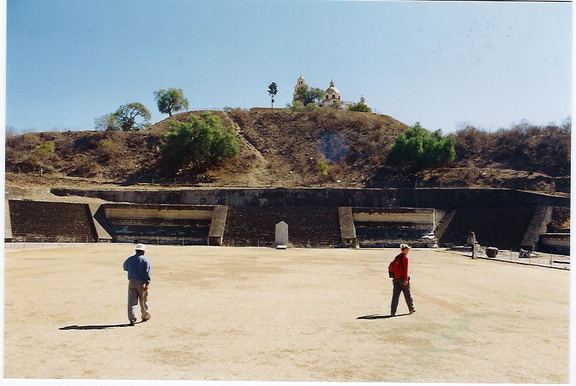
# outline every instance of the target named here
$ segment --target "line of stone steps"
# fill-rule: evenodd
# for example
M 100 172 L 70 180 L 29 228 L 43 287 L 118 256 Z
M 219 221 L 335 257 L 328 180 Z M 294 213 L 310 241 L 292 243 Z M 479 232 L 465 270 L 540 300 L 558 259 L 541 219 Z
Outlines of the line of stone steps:
M 424 238 L 424 237 L 430 234 L 433 229 L 432 225 L 420 224 L 383 223 L 375 222 L 355 222 L 357 236 L 360 247 L 385 247 L 383 248 L 397 247 L 402 243 L 406 243 L 414 247 L 428 247 L 435 242 Z
M 139 242 L 151 244 L 196 245 L 207 245 L 210 226 L 210 214 L 213 206 L 172 205 L 152 204 L 104 204 L 96 217 L 116 242 Z

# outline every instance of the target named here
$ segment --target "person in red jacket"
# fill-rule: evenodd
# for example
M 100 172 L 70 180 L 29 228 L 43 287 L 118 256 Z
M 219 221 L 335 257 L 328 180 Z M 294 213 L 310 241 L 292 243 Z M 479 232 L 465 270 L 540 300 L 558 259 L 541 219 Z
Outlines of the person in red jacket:
M 395 259 L 398 260 L 400 268 L 395 271 L 393 282 L 393 291 L 391 305 L 391 316 L 395 315 L 397 310 L 400 294 L 402 291 L 410 313 L 411 314 L 416 311 L 414 307 L 410 291 L 410 278 L 408 274 L 408 268 L 409 262 L 407 256 L 411 248 L 406 244 L 400 244 L 401 253 L 397 255 Z

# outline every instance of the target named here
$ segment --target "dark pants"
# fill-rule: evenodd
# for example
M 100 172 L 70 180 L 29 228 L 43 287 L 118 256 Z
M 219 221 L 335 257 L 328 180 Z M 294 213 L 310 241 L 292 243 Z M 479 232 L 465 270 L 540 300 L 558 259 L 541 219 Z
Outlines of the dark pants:
M 393 316 L 396 312 L 398 305 L 400 294 L 402 292 L 410 312 L 414 310 L 413 302 L 410 291 L 410 282 L 405 287 L 403 278 L 398 279 L 393 279 L 393 292 L 391 306 L 391 313 Z

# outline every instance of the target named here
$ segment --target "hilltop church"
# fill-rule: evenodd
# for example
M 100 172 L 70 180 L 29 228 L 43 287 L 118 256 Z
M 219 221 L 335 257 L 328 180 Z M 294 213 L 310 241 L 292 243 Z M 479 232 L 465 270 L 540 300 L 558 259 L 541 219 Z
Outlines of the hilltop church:
M 321 107 L 338 107 L 342 109 L 346 110 L 348 106 L 354 104 L 354 102 L 342 100 L 341 94 L 339 90 L 335 87 L 334 82 L 331 80 L 328 88 L 324 92 L 323 100 L 317 104 Z M 301 74 L 294 88 L 293 101 L 295 101 L 297 91 L 301 86 L 305 86 L 306 84 L 305 80 Z M 365 102 L 363 95 L 359 101 L 365 104 Z

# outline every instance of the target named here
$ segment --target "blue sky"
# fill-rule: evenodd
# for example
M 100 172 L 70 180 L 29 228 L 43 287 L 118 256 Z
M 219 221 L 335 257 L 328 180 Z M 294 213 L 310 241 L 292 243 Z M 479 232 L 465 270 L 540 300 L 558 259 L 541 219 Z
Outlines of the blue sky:
M 235 107 L 269 107 L 268 85 L 273 81 L 279 84 L 275 107 L 282 107 L 291 102 L 294 84 L 301 74 L 311 87 L 327 88 L 332 79 L 345 100 L 356 102 L 363 96 L 375 112 L 391 116 L 409 125 L 419 122 L 427 129 L 452 133 L 465 122 L 492 131 L 524 120 L 537 124 L 560 123 L 571 113 L 572 3 L 467 2 L 219 0 L 7 0 L 6 125 L 17 131 L 94 130 L 94 118 L 113 112 L 121 105 L 132 102 L 142 102 L 152 113 L 152 124 L 168 117 L 158 112 L 152 91 L 173 87 L 183 89 L 192 109 Z

